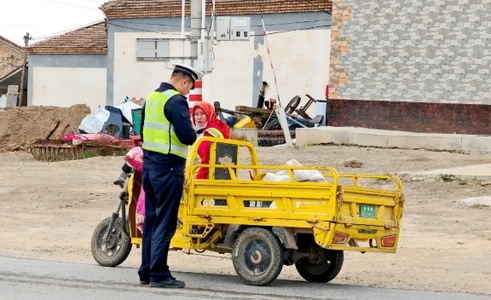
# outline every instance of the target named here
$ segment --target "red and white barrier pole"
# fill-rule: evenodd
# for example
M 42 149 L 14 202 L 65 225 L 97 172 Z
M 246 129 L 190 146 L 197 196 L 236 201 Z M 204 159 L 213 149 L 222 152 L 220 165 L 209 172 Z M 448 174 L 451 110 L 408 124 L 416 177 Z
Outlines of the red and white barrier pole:
M 202 81 L 196 81 L 195 84 L 195 88 L 189 92 L 189 107 L 195 106 L 194 105 L 195 103 L 199 101 L 202 101 Z

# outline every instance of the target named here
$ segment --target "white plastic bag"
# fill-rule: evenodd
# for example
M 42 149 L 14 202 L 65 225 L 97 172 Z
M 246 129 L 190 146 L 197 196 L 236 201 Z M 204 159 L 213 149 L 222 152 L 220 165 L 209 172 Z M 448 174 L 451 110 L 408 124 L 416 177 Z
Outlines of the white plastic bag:
M 82 119 L 81 124 L 80 124 L 78 129 L 83 131 L 87 133 L 100 133 L 104 124 L 108 119 L 110 115 L 110 112 L 104 108 L 98 107 L 95 111 L 89 114 Z
M 269 172 L 267 172 L 262 179 L 263 181 L 267 181 L 284 182 L 289 182 L 290 180 L 290 178 L 288 174 L 284 175 L 279 172 L 276 174 Z
M 321 182 L 325 182 L 327 181 L 319 170 L 294 170 L 293 173 L 294 173 L 295 181 L 302 182 L 302 181 Z M 287 162 L 287 165 L 292 166 L 301 166 L 301 165 L 297 160 L 293 159 Z

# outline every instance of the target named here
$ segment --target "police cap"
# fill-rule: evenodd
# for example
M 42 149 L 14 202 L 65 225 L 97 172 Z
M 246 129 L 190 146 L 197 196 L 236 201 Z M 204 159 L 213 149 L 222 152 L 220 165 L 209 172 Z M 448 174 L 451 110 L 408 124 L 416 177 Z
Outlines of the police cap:
M 174 68 L 173 72 L 178 72 L 183 74 L 189 77 L 193 82 L 193 87 L 194 89 L 194 84 L 195 82 L 203 77 L 203 73 L 192 67 L 187 65 L 179 64 L 174 64 Z

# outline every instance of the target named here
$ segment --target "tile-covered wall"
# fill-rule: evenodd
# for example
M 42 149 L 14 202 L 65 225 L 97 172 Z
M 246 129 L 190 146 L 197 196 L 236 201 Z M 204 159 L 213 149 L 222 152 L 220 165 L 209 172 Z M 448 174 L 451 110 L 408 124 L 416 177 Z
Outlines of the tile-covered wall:
M 331 39 L 330 99 L 345 99 L 420 102 L 432 103 L 491 104 L 491 0 L 333 0 Z

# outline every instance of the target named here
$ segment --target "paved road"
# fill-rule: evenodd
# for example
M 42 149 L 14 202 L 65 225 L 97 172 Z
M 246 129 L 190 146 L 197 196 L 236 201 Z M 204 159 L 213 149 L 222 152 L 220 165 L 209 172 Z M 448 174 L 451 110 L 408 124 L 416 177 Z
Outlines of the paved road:
M 209 275 L 173 272 L 176 277 L 187 282 L 187 287 L 183 289 L 160 289 L 137 285 L 136 269 L 123 267 L 111 268 L 106 268 L 95 265 L 53 262 L 6 257 L 0 256 L 0 283 L 1 299 L 5 300 L 16 299 L 35 299 L 40 300 L 67 299 L 76 300 L 105 299 L 132 300 L 157 299 L 161 296 L 167 299 L 185 300 L 192 299 L 315 299 L 342 300 L 367 299 L 389 300 L 396 299 L 418 300 L 422 299 L 437 300 L 459 300 L 463 299 L 476 300 L 491 299 L 490 297 L 464 294 L 429 292 L 363 287 L 359 286 L 332 284 L 316 284 L 300 281 L 277 280 L 267 287 L 257 287 L 244 285 L 237 276 Z

